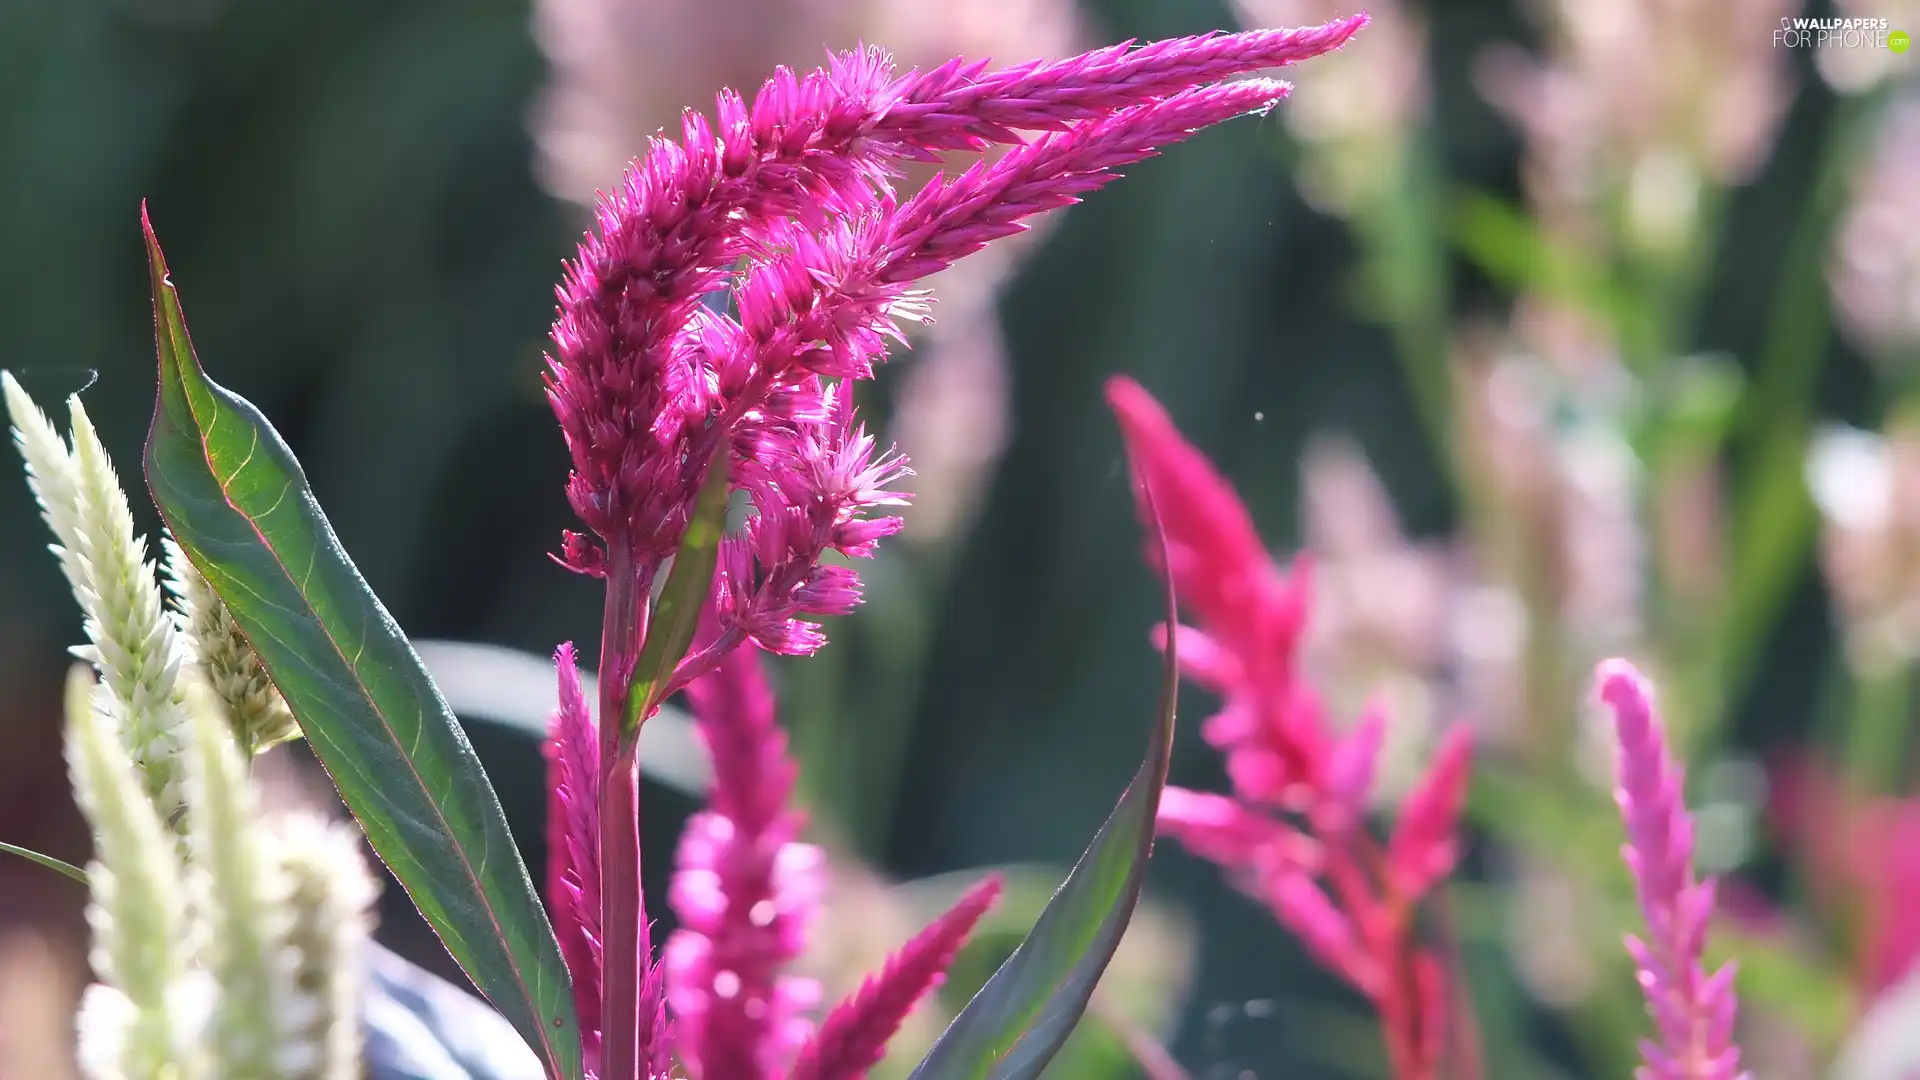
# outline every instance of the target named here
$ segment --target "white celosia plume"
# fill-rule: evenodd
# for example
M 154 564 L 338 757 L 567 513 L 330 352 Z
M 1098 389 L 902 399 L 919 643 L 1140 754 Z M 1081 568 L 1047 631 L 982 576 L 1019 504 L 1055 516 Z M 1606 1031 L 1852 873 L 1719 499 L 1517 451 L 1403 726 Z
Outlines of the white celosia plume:
M 205 994 L 191 992 L 193 935 L 177 851 L 125 748 L 103 721 L 90 674 L 78 665 L 69 678 L 67 697 L 67 753 L 76 799 L 92 826 L 96 853 L 88 868 L 91 897 L 86 916 L 93 935 L 90 962 L 106 989 L 89 993 L 80 1026 L 82 1061 L 95 1080 L 125 1077 L 134 1080 L 171 1074 L 183 1080 L 203 1075 L 196 1048 Z
M 173 621 L 167 616 L 144 538 L 135 534 L 130 506 L 104 448 L 77 396 L 69 398 L 72 431 L 69 445 L 11 375 L 0 373 L 16 442 L 26 460 L 29 482 L 56 539 L 55 549 L 84 614 L 89 644 L 73 651 L 98 669 L 106 692 L 100 699 L 163 817 L 171 818 L 179 805 L 175 762 L 181 746 L 181 667 L 186 655 Z
M 73 434 L 68 442 L 9 374 L 0 378 L 31 485 L 57 543 L 53 546 L 85 615 L 90 645 L 73 650 L 101 675 L 76 666 L 67 694 L 67 752 L 77 798 L 95 833 L 95 858 L 89 865 L 92 966 L 100 982 L 86 990 L 77 1022 L 81 1071 L 92 1080 L 352 1080 L 361 1075 L 360 1003 L 376 888 L 353 829 L 312 815 L 265 816 L 247 763 L 261 750 L 299 735 L 293 716 L 223 602 L 168 539 L 166 567 L 176 605 L 169 611 L 143 539 L 135 534 L 129 502 L 79 400 L 69 399 Z
M 275 851 L 290 913 L 289 932 L 282 954 L 292 987 L 280 1029 L 285 1033 L 277 1061 L 280 1077 L 308 1080 L 356 1080 L 360 1075 L 361 1030 L 357 1024 L 366 983 L 365 956 L 372 930 L 371 909 L 378 890 L 362 855 L 359 837 L 351 828 L 308 814 L 283 818 L 275 831 Z

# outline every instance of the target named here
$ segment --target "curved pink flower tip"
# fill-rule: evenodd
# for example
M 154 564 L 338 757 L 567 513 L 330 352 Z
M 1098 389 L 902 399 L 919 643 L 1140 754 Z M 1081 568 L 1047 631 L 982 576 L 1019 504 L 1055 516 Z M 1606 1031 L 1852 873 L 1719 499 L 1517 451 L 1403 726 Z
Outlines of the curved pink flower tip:
M 997 899 L 1003 885 L 997 874 L 983 880 L 888 959 L 881 972 L 866 979 L 857 991 L 834 1007 L 800 1057 L 787 1080 L 858 1080 L 882 1059 L 886 1044 L 923 996 L 938 985 L 975 925 Z
M 1737 1001 L 1732 984 L 1734 965 L 1728 964 L 1709 977 L 1701 962 L 1714 894 L 1713 881 L 1696 882 L 1693 867 L 1693 823 L 1681 797 L 1684 772 L 1672 759 L 1666 744 L 1648 680 L 1626 660 L 1608 660 L 1596 669 L 1597 695 L 1613 712 L 1619 748 L 1616 795 L 1629 839 L 1622 854 L 1632 872 L 1649 932 L 1646 940 L 1628 937 L 1628 943 L 1659 1039 L 1642 1043 L 1642 1080 L 1732 1080 L 1741 1074 L 1739 1050 L 1732 1040 Z
M 1117 375 L 1106 382 L 1106 395 L 1134 459 L 1154 492 L 1166 534 L 1177 593 L 1203 615 L 1215 615 L 1244 591 L 1236 588 L 1250 572 L 1270 564 L 1268 553 L 1246 508 L 1223 475 L 1204 454 L 1185 439 L 1160 403 L 1134 379 Z M 1156 551 L 1148 551 L 1149 562 L 1158 562 Z
M 1471 729 L 1463 724 L 1449 728 L 1421 780 L 1405 798 L 1390 841 L 1388 863 L 1397 891 L 1406 899 L 1417 898 L 1452 872 L 1459 855 L 1458 826 L 1468 784 L 1472 750 Z

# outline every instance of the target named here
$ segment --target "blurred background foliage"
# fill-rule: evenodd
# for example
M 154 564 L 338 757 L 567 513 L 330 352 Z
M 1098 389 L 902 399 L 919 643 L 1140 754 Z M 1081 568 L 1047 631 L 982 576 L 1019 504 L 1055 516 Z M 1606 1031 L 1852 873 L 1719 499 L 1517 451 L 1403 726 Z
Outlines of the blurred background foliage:
M 1617 940 L 1631 909 L 1582 703 L 1590 662 L 1620 650 L 1654 666 L 1689 750 L 1708 868 L 1741 872 L 1724 893 L 1756 1063 L 1767 1077 L 1817 1076 L 1913 957 L 1899 927 L 1920 883 L 1920 812 L 1909 808 L 1912 657 L 1920 629 L 1920 451 L 1902 426 L 1920 328 L 1920 173 L 1909 53 L 1776 48 L 1781 16 L 1903 15 L 1898 3 L 1796 12 L 1791 1 L 1451 2 L 1372 6 L 1379 20 L 1348 53 L 1294 72 L 1301 89 L 1276 117 L 1231 123 L 1149 163 L 1012 250 L 939 281 L 941 321 L 863 402 L 921 470 L 909 530 L 869 572 L 869 601 L 817 658 L 777 668 L 817 829 L 845 870 L 817 959 L 833 989 L 916 924 L 954 879 L 888 884 L 989 865 L 1061 863 L 1082 847 L 1138 759 L 1155 690 L 1146 629 L 1156 617 L 1101 380 L 1133 373 L 1234 480 L 1278 553 L 1311 547 L 1322 560 L 1314 669 L 1345 716 L 1376 692 L 1393 703 L 1398 776 L 1411 776 L 1437 723 L 1482 724 L 1471 865 L 1444 908 L 1474 991 L 1489 1077 L 1625 1076 L 1641 1015 Z M 960 53 L 1014 61 L 1116 40 L 1317 21 L 1339 8 L 1275 0 L 665 0 L 0 0 L 0 358 L 42 402 L 78 390 L 129 478 L 151 408 L 152 331 L 134 215 L 149 200 L 210 370 L 269 414 L 297 451 L 346 548 L 409 634 L 548 653 L 562 639 L 592 647 L 599 591 L 546 559 L 566 523 L 563 451 L 538 383 L 554 284 L 592 195 L 676 108 L 864 38 L 921 63 Z M 1124 1075 L 1113 1029 L 1160 1037 L 1195 1077 L 1381 1075 L 1371 1022 L 1253 903 L 1168 845 L 1116 987 L 1106 1043 L 1083 1041 L 1060 1075 Z M 78 621 L 22 482 L 0 483 L 0 838 L 79 860 L 85 843 L 58 758 L 57 689 Z M 0 861 L 0 1035 L 10 1076 L 65 1077 L 64 1027 L 83 979 L 80 896 L 51 874 Z M 540 858 L 541 760 L 525 729 L 476 719 L 472 731 L 530 859 Z M 649 793 L 647 878 L 659 891 L 690 796 L 662 785 Z M 387 890 L 384 934 L 410 956 L 447 969 L 397 888 Z M 1174 782 L 1219 789 L 1221 774 L 1188 722 Z M 959 1001 L 1012 938 L 990 933 L 946 996 Z

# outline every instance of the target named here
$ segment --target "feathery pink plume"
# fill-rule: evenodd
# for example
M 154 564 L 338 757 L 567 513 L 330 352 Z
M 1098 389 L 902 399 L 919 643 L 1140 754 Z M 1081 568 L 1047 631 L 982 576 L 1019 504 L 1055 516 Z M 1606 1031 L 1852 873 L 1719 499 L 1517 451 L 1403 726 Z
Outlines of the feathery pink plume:
M 581 688 L 572 642 L 560 645 L 554 657 L 558 675 L 559 706 L 553 715 L 544 749 L 548 764 L 549 810 L 547 821 L 547 892 L 550 916 L 569 972 L 587 1061 L 596 1061 L 601 1034 L 600 1005 L 602 967 L 600 930 L 599 813 L 595 792 L 599 774 L 598 736 Z
M 1289 65 L 1337 49 L 1369 21 L 1361 13 L 1314 27 L 1193 36 L 1152 42 L 1137 48 L 1132 40 L 1069 58 L 1040 60 L 983 74 L 984 64 L 955 60 L 924 74 L 909 75 L 904 104 L 893 111 L 911 116 L 923 143 L 932 130 L 984 125 L 1023 130 L 1059 130 L 1069 122 L 1094 118 L 1221 79 Z
M 895 78 L 890 59 L 877 49 L 845 54 L 804 77 L 779 69 L 749 104 L 730 90 L 719 95 L 715 122 L 689 111 L 683 119 L 681 143 L 658 138 L 596 210 L 596 224 L 562 278 L 548 374 L 548 392 L 574 460 L 568 495 L 577 515 L 605 541 L 631 545 L 636 564 L 650 567 L 673 552 L 698 480 L 685 465 L 705 457 L 681 453 L 723 403 L 713 401 L 698 360 L 673 344 L 696 324 L 699 299 L 726 283 L 733 263 L 789 221 L 810 230 L 874 207 L 898 161 L 1022 140 L 1016 129 L 1068 131 L 1235 74 L 1288 64 L 1337 48 L 1366 22 L 1357 16 L 1310 29 L 1182 38 L 1137 49 L 1118 47 L 993 73 L 962 61 Z M 568 536 L 564 561 L 584 572 L 603 572 L 604 552 L 585 536 Z M 909 260 L 900 271 L 915 278 L 929 271 Z
M 959 901 L 888 958 L 880 972 L 865 979 L 858 990 L 835 1006 L 824 1019 L 817 1033 L 802 1052 L 786 1080 L 860 1080 L 882 1059 L 887 1043 L 924 995 L 937 987 L 976 924 L 998 898 L 1003 883 L 992 875 L 970 889 Z
M 1209 125 L 1269 107 L 1286 93 L 1285 85 L 1262 79 L 1193 89 L 1044 136 L 990 163 L 977 163 L 958 176 L 931 183 L 902 205 L 882 198 L 873 214 L 844 218 L 822 229 L 796 223 L 776 232 L 767 259 L 751 268 L 735 293 L 741 316 L 723 364 L 768 385 L 794 367 L 825 374 L 865 377 L 888 339 L 902 337 L 897 318 L 924 319 L 926 305 L 907 287 L 997 239 L 1024 230 L 1023 219 L 1069 204 L 1115 178 L 1114 169 L 1139 161 Z
M 688 685 L 687 693 L 713 762 L 713 783 L 707 808 L 690 820 L 681 840 L 670 899 L 682 923 L 666 945 L 667 1000 L 674 1014 L 676 1051 L 695 1076 L 742 1080 L 776 1077 L 811 1029 L 802 1013 L 819 999 L 814 981 L 785 975 L 784 967 L 801 953 L 807 924 L 817 911 L 823 884 L 819 850 L 797 840 L 804 818 L 788 806 L 795 775 L 756 650 L 736 649 L 726 652 L 712 672 Z M 716 631 L 710 623 L 702 632 L 709 639 Z
M 1701 959 L 1714 897 L 1713 880 L 1695 881 L 1693 866 L 1693 822 L 1682 800 L 1683 769 L 1671 759 L 1654 705 L 1652 687 L 1640 672 L 1624 660 L 1608 660 L 1596 669 L 1597 695 L 1614 712 L 1619 748 L 1616 795 L 1629 839 L 1621 852 L 1633 875 L 1649 933 L 1646 940 L 1629 936 L 1626 947 L 1635 960 L 1658 1038 L 1641 1042 L 1644 1065 L 1636 1074 L 1642 1080 L 1731 1080 L 1740 1073 L 1740 1051 L 1731 1039 L 1738 1001 L 1731 985 L 1735 966 L 1728 964 L 1709 977 Z

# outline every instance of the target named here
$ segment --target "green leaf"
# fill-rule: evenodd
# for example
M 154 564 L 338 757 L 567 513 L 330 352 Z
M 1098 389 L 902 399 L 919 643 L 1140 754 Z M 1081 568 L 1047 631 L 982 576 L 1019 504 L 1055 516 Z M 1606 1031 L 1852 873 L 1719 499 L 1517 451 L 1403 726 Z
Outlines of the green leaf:
M 631 738 L 662 697 L 670 677 L 691 644 L 712 585 L 728 507 L 728 454 L 725 440 L 718 440 L 671 571 L 649 619 L 648 630 L 629 690 L 622 730 L 623 738 Z
M 564 962 L 487 776 L 450 710 L 402 632 L 360 576 L 323 515 L 295 458 L 257 408 L 209 380 L 197 360 L 162 252 L 143 211 L 155 308 L 160 390 L 146 449 L 146 476 L 160 512 L 189 559 L 227 603 L 370 842 L 475 985 L 539 1053 L 552 1076 L 573 1080 L 583 1076 L 579 1035 Z
M 1073 1031 L 1124 934 L 1139 899 L 1153 845 L 1157 813 L 1171 757 L 1178 678 L 1174 635 L 1167 635 L 1158 716 L 1147 755 L 1127 790 L 1021 944 L 943 1033 L 909 1080 L 1031 1080 L 1039 1075 Z M 1138 481 L 1160 550 L 1160 566 L 1168 566 L 1163 529 L 1144 480 Z M 1164 583 L 1169 625 L 1177 618 L 1171 578 Z
M 0 853 L 12 854 L 29 860 L 49 869 L 56 871 L 85 885 L 89 883 L 89 879 L 83 870 L 62 860 L 5 842 L 0 842 Z

